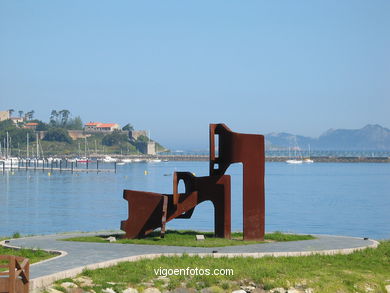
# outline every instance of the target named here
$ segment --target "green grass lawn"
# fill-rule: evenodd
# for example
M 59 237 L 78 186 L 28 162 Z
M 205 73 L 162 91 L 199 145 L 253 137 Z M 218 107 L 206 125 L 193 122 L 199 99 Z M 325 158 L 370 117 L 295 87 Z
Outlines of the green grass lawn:
M 253 241 L 244 241 L 242 233 L 232 233 L 232 239 L 216 238 L 212 232 L 185 231 L 167 230 L 164 238 L 160 238 L 160 234 L 157 230 L 146 237 L 142 239 L 129 239 L 123 238 L 123 234 L 106 235 L 96 236 L 87 236 L 64 239 L 63 240 L 68 241 L 91 242 L 107 243 L 106 237 L 114 236 L 118 239 L 115 243 L 128 244 L 146 244 L 157 245 L 180 246 L 203 247 L 219 247 L 226 246 L 243 245 L 268 242 L 273 241 L 293 241 L 315 239 L 315 237 L 308 235 L 285 234 L 280 232 L 269 233 L 265 235 L 265 242 Z M 197 241 L 194 236 L 199 234 L 205 235 L 205 241 Z
M 13 249 L 0 246 L 0 255 L 11 255 L 18 256 L 26 258 L 28 258 L 30 264 L 49 259 L 57 255 L 50 253 L 49 253 L 45 251 L 37 249 L 38 250 L 24 249 Z M 18 238 L 21 235 L 18 235 L 14 234 L 12 238 Z M 9 237 L 5 238 L 0 238 L 0 242 L 1 241 L 11 238 Z M 18 236 L 18 237 L 14 237 L 14 236 Z
M 94 284 L 92 289 L 99 293 L 105 288 L 111 287 L 118 292 L 130 286 L 139 289 L 152 286 L 162 289 L 171 289 L 183 286 L 200 290 L 207 287 L 217 286 L 216 292 L 224 291 L 229 292 L 238 288 L 244 282 L 253 282 L 258 286 L 268 290 L 272 288 L 282 287 L 286 289 L 292 287 L 313 288 L 315 292 L 323 293 L 346 292 L 386 292 L 385 286 L 390 284 L 390 241 L 382 241 L 377 249 L 370 248 L 347 255 L 335 255 L 331 256 L 317 255 L 298 257 L 279 257 L 249 258 L 237 257 L 233 258 L 193 257 L 188 256 L 174 257 L 162 257 L 152 260 L 143 260 L 135 262 L 124 262 L 110 268 L 84 271 L 82 275 L 91 278 Z M 169 276 L 165 282 L 157 277 L 154 269 L 186 269 L 186 267 L 204 269 L 234 269 L 234 276 Z

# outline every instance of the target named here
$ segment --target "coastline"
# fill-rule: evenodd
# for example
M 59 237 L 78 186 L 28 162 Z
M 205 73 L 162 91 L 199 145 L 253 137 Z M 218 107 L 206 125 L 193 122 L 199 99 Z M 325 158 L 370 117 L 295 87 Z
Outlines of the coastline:
M 347 157 L 325 156 L 312 156 L 311 159 L 316 163 L 338 162 L 341 163 L 390 163 L 390 157 Z M 143 155 L 137 156 L 129 156 L 130 158 L 134 158 L 145 159 L 158 157 L 159 159 L 171 161 L 209 161 L 209 155 L 163 155 L 151 156 Z M 266 155 L 266 162 L 284 162 L 289 158 L 284 156 L 277 156 L 267 157 Z M 122 156 L 118 156 L 119 159 Z

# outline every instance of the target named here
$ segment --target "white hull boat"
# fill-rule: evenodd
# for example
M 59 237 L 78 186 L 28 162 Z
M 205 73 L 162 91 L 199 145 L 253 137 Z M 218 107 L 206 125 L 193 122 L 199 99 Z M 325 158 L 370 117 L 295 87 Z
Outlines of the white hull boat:
M 287 160 L 286 163 L 291 164 L 301 164 L 304 162 L 302 160 L 290 159 L 292 160 Z
M 113 158 L 110 156 L 105 156 L 105 158 L 103 158 L 103 162 L 108 163 L 115 162 L 118 160 L 114 158 Z

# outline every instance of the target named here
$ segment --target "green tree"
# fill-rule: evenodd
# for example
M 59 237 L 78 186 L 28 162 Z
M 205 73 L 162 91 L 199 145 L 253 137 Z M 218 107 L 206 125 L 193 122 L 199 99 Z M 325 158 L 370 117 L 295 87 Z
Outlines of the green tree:
M 72 140 L 68 133 L 66 129 L 60 128 L 52 128 L 48 130 L 43 140 L 50 141 L 66 142 L 70 144 L 72 143 Z
M 20 110 L 18 111 L 19 115 L 19 118 L 21 118 L 24 112 L 25 111 Z
M 122 129 L 122 130 L 129 131 L 133 131 L 134 129 L 134 127 L 129 123 L 125 125 Z
M 35 112 L 36 111 L 32 110 L 28 112 L 25 114 L 26 119 L 28 120 L 32 120 Z
M 80 116 L 78 116 L 74 118 L 70 118 L 67 123 L 66 128 L 72 130 L 82 130 L 83 128 L 83 124 L 81 119 Z
M 149 142 L 149 138 L 147 136 L 141 135 L 137 138 L 136 142 Z
M 0 122 L 0 131 L 5 131 L 16 128 L 16 127 L 13 122 L 9 119 L 5 120 Z
M 65 109 L 63 110 L 62 110 L 58 112 L 61 118 L 61 125 L 62 127 L 66 127 L 67 125 L 70 114 L 70 111 Z
M 9 113 L 10 118 L 11 117 L 13 112 L 16 110 L 12 109 L 9 109 L 8 111 Z
M 118 131 L 114 131 L 113 133 L 105 135 L 102 140 L 102 144 L 109 146 L 120 145 L 128 142 L 128 136 L 125 134 L 123 134 Z
M 74 118 L 71 118 L 71 114 L 69 110 L 64 109 L 59 111 L 55 110 L 52 110 L 51 113 L 50 118 L 50 122 L 49 122 L 52 127 L 60 128 L 64 128 L 72 130 L 82 130 L 83 126 L 81 118 L 78 116 Z
M 50 118 L 50 122 L 49 122 L 51 126 L 57 126 L 58 124 L 58 119 L 59 115 L 57 111 L 56 110 L 52 110 L 51 113 Z

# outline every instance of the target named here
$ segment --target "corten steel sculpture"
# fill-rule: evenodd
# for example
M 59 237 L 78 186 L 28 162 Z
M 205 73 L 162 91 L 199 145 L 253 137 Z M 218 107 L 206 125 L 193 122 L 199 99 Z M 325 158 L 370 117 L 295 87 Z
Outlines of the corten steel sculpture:
M 121 222 L 121 229 L 126 231 L 126 238 L 139 238 L 143 237 L 155 229 L 161 227 L 162 238 L 165 232 L 165 223 L 177 218 L 190 218 L 196 206 L 202 202 L 209 200 L 213 202 L 215 211 L 215 219 L 214 223 L 216 237 L 230 238 L 231 232 L 230 175 L 216 176 L 196 177 L 192 173 L 186 172 L 175 172 L 173 178 L 173 194 L 165 194 L 128 190 L 124 190 L 124 199 L 128 200 L 129 214 L 129 219 Z M 180 180 L 183 180 L 185 187 L 185 193 L 178 193 L 178 185 Z
M 264 136 L 260 135 L 235 133 L 230 130 L 225 124 L 210 124 L 210 175 L 223 175 L 231 164 L 240 162 L 243 163 L 243 228 L 244 240 L 264 240 L 265 226 L 265 200 L 264 181 L 265 169 Z M 215 138 L 218 134 L 218 156 L 215 155 Z
M 210 176 L 198 177 L 188 172 L 175 172 L 173 178 L 173 194 L 165 194 L 128 190 L 124 190 L 124 199 L 128 200 L 129 218 L 121 223 L 121 229 L 125 231 L 127 238 L 141 238 L 156 229 L 161 227 L 161 236 L 164 237 L 166 223 L 176 218 L 190 218 L 196 206 L 200 203 L 208 200 L 212 201 L 215 210 L 214 223 L 216 237 L 231 238 L 231 200 L 230 175 L 224 175 L 230 164 L 238 162 L 243 163 L 243 224 L 245 240 L 264 240 L 264 137 L 260 135 L 243 134 L 233 132 L 223 124 L 210 124 Z M 178 193 L 178 184 L 182 179 L 185 186 L 185 193 Z M 218 155 L 215 154 L 215 139 L 218 135 Z

